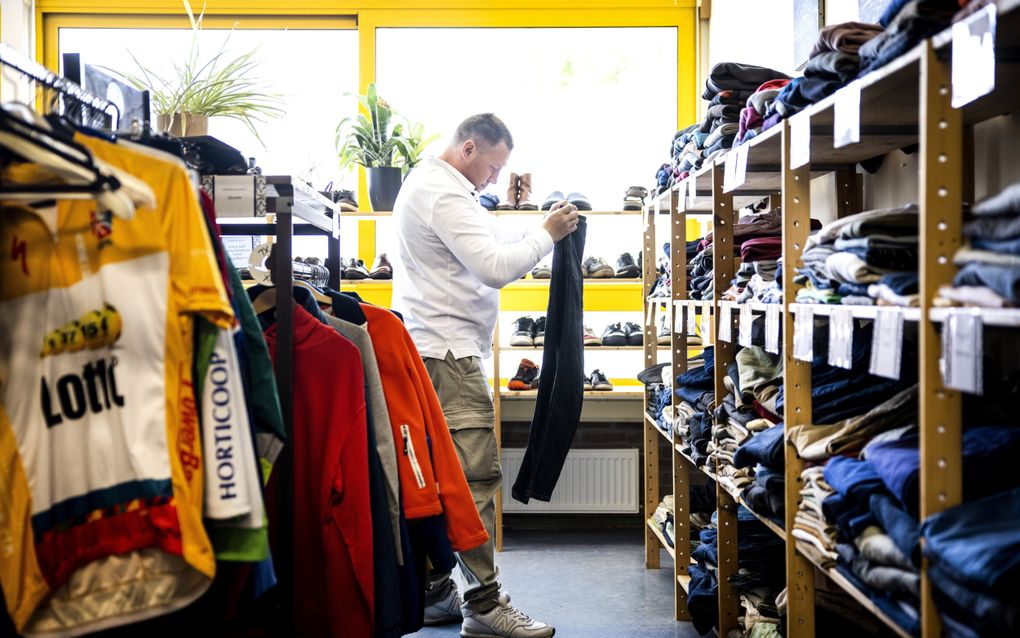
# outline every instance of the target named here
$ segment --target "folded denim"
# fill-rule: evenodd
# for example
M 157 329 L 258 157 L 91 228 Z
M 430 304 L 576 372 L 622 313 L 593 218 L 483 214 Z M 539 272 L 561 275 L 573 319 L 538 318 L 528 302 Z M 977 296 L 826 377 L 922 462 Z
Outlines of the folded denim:
M 833 242 L 838 238 L 851 239 L 874 235 L 903 236 L 917 236 L 918 208 L 916 204 L 909 204 L 900 207 L 868 211 L 838 219 L 823 226 L 818 232 L 811 235 L 807 242 L 807 247 Z
M 1010 255 L 1020 255 L 1020 238 L 1003 240 L 983 239 L 973 239 L 970 243 L 973 249 L 1002 253 Z
M 826 258 L 825 265 L 835 282 L 848 283 L 875 283 L 888 271 L 871 266 L 855 254 L 848 252 L 836 252 Z
M 917 408 L 917 386 L 913 386 L 898 393 L 891 398 L 881 403 L 862 415 L 846 419 L 831 425 L 802 425 L 791 427 L 787 433 L 787 440 L 797 448 L 800 457 L 809 461 L 823 461 L 833 456 L 859 450 L 877 433 L 898 427 L 916 418 Z
M 734 466 L 738 468 L 751 467 L 759 463 L 768 467 L 781 468 L 785 466 L 783 443 L 783 424 L 778 424 L 753 436 L 738 449 L 734 456 Z
M 896 567 L 875 564 L 862 555 L 855 546 L 841 542 L 837 547 L 837 552 L 841 563 L 849 566 L 855 575 L 868 586 L 875 590 L 889 593 L 896 597 L 903 597 L 916 601 L 919 596 L 919 588 L 920 574 L 914 571 L 910 571 Z
M 972 206 L 969 213 L 974 217 L 991 217 L 1014 216 L 1020 215 L 1020 181 L 1008 186 L 995 194 L 985 198 Z
M 954 262 L 957 266 L 961 266 L 972 263 L 985 264 L 1020 269 L 1020 255 L 976 249 L 964 246 L 957 250 L 954 256 Z
M 965 428 L 962 447 L 964 499 L 968 501 L 985 496 L 992 492 L 1010 488 L 1020 485 L 1020 473 L 1006 471 L 1020 454 L 1020 428 L 1009 426 L 981 426 Z M 868 461 L 889 489 L 912 516 L 918 516 L 920 504 L 919 490 L 920 474 L 919 436 L 915 433 L 897 440 L 869 448 Z
M 844 84 L 840 80 L 826 77 L 813 77 L 803 76 L 794 79 L 786 86 L 782 90 L 773 103 L 777 113 L 785 118 L 789 117 L 835 93 Z
M 902 295 L 897 293 L 887 285 L 879 283 L 880 284 L 873 284 L 869 286 L 869 297 L 881 305 L 904 307 L 917 307 L 920 303 L 920 299 L 919 294 L 912 294 Z M 848 303 L 845 297 L 843 303 Z
M 908 556 L 904 554 L 890 536 L 877 526 L 870 526 L 854 539 L 854 544 L 863 556 L 873 563 L 881 565 L 888 565 L 911 571 L 917 571 L 916 567 Z
M 920 527 L 916 520 L 907 513 L 892 497 L 883 490 L 869 495 L 868 506 L 880 528 L 889 536 L 900 551 L 915 567 L 920 565 Z
M 1000 240 L 1007 240 L 1020 238 L 1020 215 L 1015 216 L 997 217 L 980 217 L 965 223 L 962 229 L 964 236 L 973 239 Z
M 938 291 L 939 297 L 956 304 L 981 307 L 1000 308 L 1010 306 L 1011 302 L 990 288 L 983 286 L 968 286 L 941 286 Z
M 927 568 L 933 586 L 932 593 L 938 610 L 945 626 L 945 634 L 951 638 L 995 638 L 1020 635 L 1020 605 L 1012 598 L 1003 599 L 957 582 L 950 574 L 937 563 L 931 562 Z
M 739 378 L 739 389 L 742 394 L 753 397 L 755 391 L 761 384 L 773 381 L 781 377 L 783 369 L 783 360 L 781 356 L 768 353 L 762 348 L 756 346 L 744 347 L 736 353 L 735 357 Z
M 706 81 L 706 87 L 702 97 L 706 100 L 710 100 L 726 90 L 749 91 L 753 92 L 766 82 L 776 79 L 790 79 L 787 75 L 769 68 L 732 62 L 724 62 L 715 65 L 711 70 Z
M 856 55 L 864 43 L 882 33 L 883 29 L 879 25 L 857 22 L 847 22 L 828 26 L 820 30 L 818 40 L 813 47 L 810 55 L 813 57 L 827 51 L 840 51 Z
M 808 61 L 803 71 L 805 77 L 815 77 L 827 80 L 835 80 L 845 85 L 854 79 L 858 75 L 860 64 L 860 59 L 858 55 L 840 51 L 826 51 L 813 56 Z
M 687 606 L 690 613 L 695 630 L 701 635 L 707 634 L 718 621 L 718 583 L 712 571 L 699 565 L 692 565 L 687 568 L 690 579 L 688 593 Z
M 853 254 L 865 261 L 868 265 L 880 269 L 905 271 L 917 269 L 918 265 L 919 250 L 916 244 L 910 245 L 887 245 L 875 244 L 868 246 L 849 246 L 845 244 L 854 242 L 857 240 L 837 240 L 835 246 L 839 250 Z M 845 245 L 840 246 L 841 242 Z
M 880 609 L 904 631 L 911 635 L 920 635 L 920 620 L 916 605 L 902 601 L 897 600 L 885 592 L 877 591 L 869 587 L 855 575 L 850 567 L 841 563 L 837 567 L 838 572 L 852 583 L 856 589 L 866 593 L 873 603 Z

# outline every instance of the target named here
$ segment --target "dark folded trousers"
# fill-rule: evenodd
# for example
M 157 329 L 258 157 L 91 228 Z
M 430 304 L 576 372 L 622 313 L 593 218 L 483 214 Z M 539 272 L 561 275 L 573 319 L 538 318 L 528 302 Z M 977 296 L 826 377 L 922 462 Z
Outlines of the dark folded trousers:
M 541 375 L 535 411 L 530 430 L 528 443 L 512 493 L 514 499 L 526 504 L 532 498 L 549 501 L 560 474 L 580 420 L 583 397 L 583 284 L 581 264 L 586 235 L 586 220 L 582 215 L 577 230 L 555 244 L 554 251 Z

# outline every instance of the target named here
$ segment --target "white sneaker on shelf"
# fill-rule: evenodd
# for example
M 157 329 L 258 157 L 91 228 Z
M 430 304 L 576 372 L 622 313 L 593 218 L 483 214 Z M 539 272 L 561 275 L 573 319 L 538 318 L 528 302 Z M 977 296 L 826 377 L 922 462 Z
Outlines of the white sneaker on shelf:
M 547 624 L 534 620 L 510 604 L 510 596 L 501 593 L 494 608 L 484 613 L 475 613 L 465 610 L 464 620 L 460 634 L 463 638 L 549 638 L 555 634 L 555 629 Z

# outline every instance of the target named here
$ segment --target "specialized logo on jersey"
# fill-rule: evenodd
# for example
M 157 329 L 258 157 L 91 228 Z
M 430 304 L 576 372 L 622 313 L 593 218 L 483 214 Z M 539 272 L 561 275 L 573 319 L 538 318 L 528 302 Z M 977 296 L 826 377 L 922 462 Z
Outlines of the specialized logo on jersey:
M 90 220 L 91 232 L 99 241 L 98 248 L 104 248 L 112 243 L 110 237 L 112 234 L 112 215 L 110 211 L 99 212 L 94 210 L 90 212 Z
M 41 358 L 88 349 L 93 350 L 113 345 L 120 337 L 123 323 L 119 313 L 113 306 L 107 303 L 101 310 L 88 311 L 81 317 L 47 333 L 44 339 L 40 354 Z

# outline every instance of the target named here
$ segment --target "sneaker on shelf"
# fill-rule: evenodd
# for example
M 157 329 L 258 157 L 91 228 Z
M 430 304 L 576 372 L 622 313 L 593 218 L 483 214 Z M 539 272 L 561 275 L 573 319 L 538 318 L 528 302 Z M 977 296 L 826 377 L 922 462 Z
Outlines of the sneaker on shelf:
M 531 390 L 538 390 L 539 388 L 541 378 L 538 374 L 532 381 L 529 388 Z
M 643 330 L 641 326 L 632 322 L 628 322 L 623 325 L 623 331 L 627 341 L 627 345 L 632 346 L 639 346 L 643 345 Z
M 544 342 L 546 322 L 546 316 L 541 316 L 535 322 L 534 335 L 534 345 L 540 347 L 544 347 Z
M 640 269 L 633 257 L 628 251 L 619 256 L 615 273 L 615 278 L 636 278 L 640 277 L 641 273 Z
M 645 197 L 648 195 L 648 191 L 645 187 L 639 186 L 633 186 L 628 188 L 623 201 L 623 210 L 628 211 L 635 210 L 640 211 L 643 207 Z
M 501 594 L 497 600 L 497 605 L 492 609 L 485 612 L 476 612 L 466 611 L 460 634 L 462 638 L 551 638 L 555 633 L 555 629 L 545 623 L 540 622 L 533 619 L 511 605 L 509 594 Z
M 377 257 L 374 263 L 371 271 L 369 277 L 376 280 L 392 280 L 392 267 L 385 253 L 381 253 Z
M 531 271 L 531 275 L 533 279 L 551 279 L 551 268 L 546 264 L 540 263 Z
M 590 375 L 586 375 L 584 379 L 583 387 L 583 391 L 588 392 L 593 390 L 593 388 Z
M 530 317 L 520 317 L 514 323 L 514 331 L 511 336 L 509 344 L 513 347 L 530 347 L 535 345 L 534 339 L 535 333 L 535 321 Z
M 449 624 L 463 621 L 463 615 L 461 611 L 462 601 L 453 578 L 448 578 L 444 584 L 439 585 L 439 592 L 426 591 L 425 596 L 424 625 L 431 626 Z
M 582 263 L 582 272 L 583 276 L 591 278 L 613 278 L 615 274 L 615 270 L 604 261 L 601 257 L 590 256 Z
M 589 326 L 585 325 L 584 327 L 583 340 L 584 347 L 601 346 L 602 342 L 601 338 L 594 334 L 593 330 Z
M 359 259 L 352 258 L 343 269 L 341 278 L 348 280 L 363 280 L 369 278 L 370 274 L 363 261 Z
M 508 382 L 508 389 L 515 391 L 523 391 L 532 389 L 532 383 L 539 377 L 539 368 L 535 363 L 528 359 L 522 359 L 516 375 Z
M 358 212 L 358 203 L 357 203 L 354 191 L 348 190 L 340 190 L 333 193 L 333 201 L 339 205 L 342 212 Z
M 600 370 L 596 369 L 591 374 L 589 378 L 592 390 L 595 391 L 613 391 L 613 386 L 608 379 Z
M 657 336 L 657 345 L 671 345 L 671 339 L 672 333 L 669 326 L 668 317 L 664 314 L 662 314 L 660 320 L 660 324 Z
M 616 347 L 628 345 L 627 336 L 620 323 L 615 323 L 607 326 L 601 336 L 601 342 L 603 346 L 609 346 Z

